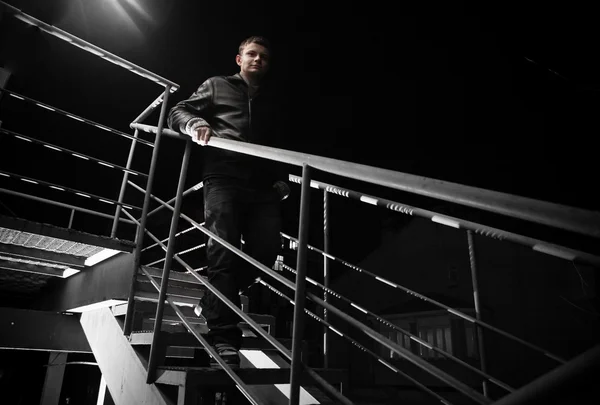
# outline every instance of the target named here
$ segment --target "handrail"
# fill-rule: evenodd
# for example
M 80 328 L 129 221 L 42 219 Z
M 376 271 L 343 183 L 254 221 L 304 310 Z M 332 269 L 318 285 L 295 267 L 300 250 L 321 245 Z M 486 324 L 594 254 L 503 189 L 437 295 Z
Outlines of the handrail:
M 451 405 L 452 404 L 422 383 L 403 372 L 396 367 L 387 362 L 371 350 L 367 348 L 349 336 L 340 332 L 336 329 L 327 321 L 305 308 L 304 311 L 307 315 L 314 319 L 329 329 L 347 340 L 362 351 L 367 353 L 374 357 L 376 357 L 380 363 L 387 367 L 391 370 L 405 378 L 416 385 L 417 387 L 426 392 L 447 405 Z M 289 297 L 262 279 L 258 282 L 263 285 L 281 297 L 289 301 L 291 305 L 296 306 L 296 303 Z
M 306 296 L 318 305 L 326 308 L 361 331 L 372 339 L 386 347 L 439 380 L 453 387 L 479 404 L 488 404 L 489 400 L 473 389 L 412 353 L 361 322 L 349 316 L 330 304 L 323 301 L 311 293 L 307 292 Z M 186 215 L 180 212 L 180 217 L 214 240 L 263 272 L 272 277 L 290 289 L 296 291 L 295 284 L 289 280 L 211 232 Z M 247 322 L 248 317 L 209 283 L 193 272 L 189 266 L 180 258 L 176 258 L 188 271 L 235 312 Z M 261 328 L 249 322 L 257 332 L 265 338 L 291 361 L 291 354 L 286 350 L 281 350 L 280 343 L 274 340 Z M 151 198 L 173 211 L 174 209 L 159 198 L 151 194 Z M 139 191 L 143 192 L 142 188 L 130 181 L 128 182 Z M 125 211 L 128 217 L 136 222 L 132 215 Z M 304 367 L 310 373 L 310 368 Z M 156 243 L 159 239 L 154 238 Z
M 316 169 L 349 178 L 445 201 L 557 228 L 593 237 L 600 238 L 600 213 L 578 208 L 490 190 L 486 190 L 450 182 L 413 175 L 376 167 L 282 149 L 213 137 L 210 141 L 210 146 L 264 158 L 297 166 L 308 165 Z M 156 127 L 140 124 L 131 124 L 132 128 L 152 133 L 156 132 Z M 190 138 L 165 128 L 162 133 L 175 138 L 184 139 Z
M 14 98 L 24 101 L 32 103 L 44 109 L 58 113 L 76 121 L 78 121 L 98 128 L 103 130 L 140 143 L 151 147 L 155 146 L 152 142 L 140 139 L 110 127 L 102 125 L 94 121 L 69 112 L 31 98 L 7 89 L 0 89 L 0 93 L 5 92 Z
M 35 138 L 2 128 L 0 128 L 0 132 L 26 142 L 39 145 L 52 150 L 70 155 L 74 157 L 96 163 L 102 166 L 121 171 L 130 174 L 143 177 L 148 177 L 145 173 L 137 171 L 100 159 L 87 155 L 83 153 L 79 153 L 73 150 L 47 142 L 39 140 Z
M 134 209 L 141 210 L 141 207 L 135 206 L 136 205 L 122 203 L 112 199 L 90 193 L 84 192 L 80 190 L 65 186 L 52 183 L 26 176 L 15 174 L 11 172 L 0 170 L 0 176 L 17 179 L 32 184 L 46 186 L 52 189 L 64 192 L 67 192 L 87 198 L 113 205 L 120 205 L 127 209 Z
M 148 117 L 156 108 L 159 105 L 163 102 L 163 94 L 161 91 L 161 94 L 150 104 L 145 108 L 143 112 L 138 115 L 132 122 L 133 123 L 138 123 L 142 121 Z
M 338 186 L 318 181 L 311 180 L 311 187 L 322 190 L 335 195 L 360 201 L 366 204 L 377 206 L 393 211 L 412 216 L 417 216 L 428 219 L 434 222 L 459 229 L 465 229 L 473 231 L 478 234 L 500 240 L 505 240 L 532 248 L 535 251 L 577 263 L 589 264 L 600 267 L 600 257 L 581 251 L 557 245 L 534 238 L 525 236 L 458 218 L 428 210 L 423 209 L 395 201 L 373 196 Z M 301 177 L 289 174 L 289 181 L 301 184 Z M 321 253 L 326 256 L 325 252 Z
M 0 193 L 3 193 L 32 200 L 35 201 L 57 206 L 93 215 L 110 219 L 113 219 L 113 216 L 105 213 L 99 212 L 84 208 L 72 205 L 39 197 L 10 190 L 2 188 L 0 188 Z M 119 218 L 119 221 L 124 222 L 129 224 L 133 224 L 133 222 L 124 218 Z
M 483 321 L 479 320 L 452 308 L 404 286 L 393 282 L 385 278 L 379 276 L 363 268 L 351 264 L 328 253 L 327 257 L 345 265 L 353 270 L 358 272 L 364 276 L 370 277 L 374 280 L 390 287 L 397 289 L 447 311 L 447 312 L 474 324 L 478 325 L 512 340 L 520 343 L 559 363 L 564 363 L 567 361 L 562 358 L 549 352 L 546 350 L 504 331 L 489 324 Z M 287 239 L 297 242 L 299 240 L 281 232 L 282 236 Z M 315 247 L 308 245 L 309 249 L 323 254 L 323 251 Z M 328 289 L 328 293 L 340 298 L 340 296 L 332 290 Z M 284 269 L 290 266 L 283 264 Z M 364 311 L 362 308 L 356 308 L 358 309 Z
M 179 87 L 177 84 L 146 69 L 132 63 L 97 46 L 79 38 L 59 28 L 44 22 L 0 0 L 0 6 L 4 6 L 12 14 L 18 19 L 30 25 L 38 27 L 41 30 L 62 40 L 88 52 L 129 71 L 154 82 L 162 86 L 171 86 L 171 92 L 176 91 Z
M 348 304 L 352 307 L 366 315 L 372 317 L 379 322 L 386 326 L 396 330 L 408 336 L 418 344 L 444 356 L 460 365 L 481 376 L 498 386 L 509 392 L 513 392 L 514 388 L 505 383 L 482 371 L 464 361 L 441 349 L 431 345 L 416 335 L 382 318 L 373 312 L 358 305 L 351 300 L 310 278 L 306 276 L 306 281 L 314 285 L 330 295 Z M 298 274 L 294 269 L 282 263 L 284 269 L 285 269 L 296 275 Z M 267 286 L 272 289 L 274 287 Z M 334 332 L 339 333 L 339 331 Z
M 555 403 L 557 390 L 574 381 L 579 381 L 586 377 L 597 376 L 600 371 L 600 345 L 596 345 L 572 359 L 567 363 L 539 377 L 532 382 L 522 387 L 518 390 L 498 400 L 495 404 L 500 405 L 542 404 Z M 567 400 L 567 398 L 560 398 Z

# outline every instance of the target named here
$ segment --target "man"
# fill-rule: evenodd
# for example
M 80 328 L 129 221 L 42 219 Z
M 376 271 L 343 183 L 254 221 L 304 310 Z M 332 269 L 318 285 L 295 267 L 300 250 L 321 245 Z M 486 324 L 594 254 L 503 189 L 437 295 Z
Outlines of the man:
M 280 166 L 271 161 L 221 149 L 210 147 L 203 149 L 204 215 L 206 229 L 239 248 L 242 235 L 244 240 L 243 250 L 267 266 L 272 266 L 281 247 L 280 230 L 281 226 L 280 203 L 289 193 L 289 189 L 281 176 Z M 265 80 L 270 67 L 270 46 L 265 38 L 253 36 L 243 41 L 235 60 L 241 71 L 234 76 L 218 76 L 207 79 L 190 98 L 176 104 L 169 113 L 168 124 L 170 128 L 191 136 L 193 141 L 201 145 L 210 145 L 210 139 L 214 136 L 237 141 L 273 145 L 275 132 L 280 130 L 275 123 L 275 105 Z M 251 284 L 261 272 L 217 242 L 210 238 L 207 244 L 208 279 L 218 290 L 239 307 L 240 303 L 239 291 Z M 240 361 L 238 352 L 241 345 L 241 331 L 237 326 L 240 320 L 232 311 L 213 294 L 209 292 L 201 300 L 199 306 L 210 330 L 207 337 L 221 357 L 232 366 L 238 366 Z

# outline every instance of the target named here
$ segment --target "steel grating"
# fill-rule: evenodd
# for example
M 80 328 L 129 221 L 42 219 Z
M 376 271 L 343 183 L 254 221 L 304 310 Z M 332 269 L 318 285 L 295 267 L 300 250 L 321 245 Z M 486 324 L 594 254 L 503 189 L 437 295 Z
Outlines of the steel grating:
M 15 245 L 28 248 L 43 250 L 45 251 L 59 253 L 88 258 L 103 250 L 101 247 L 51 237 L 39 235 L 27 232 L 0 227 L 0 243 Z

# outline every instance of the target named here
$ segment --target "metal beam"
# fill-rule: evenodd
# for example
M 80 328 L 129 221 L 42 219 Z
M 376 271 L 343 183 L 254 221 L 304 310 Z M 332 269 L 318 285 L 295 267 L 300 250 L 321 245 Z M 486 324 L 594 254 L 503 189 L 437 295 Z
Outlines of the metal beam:
M 57 268 L 26 263 L 13 261 L 4 260 L 0 260 L 0 269 L 32 273 L 49 276 L 59 277 L 63 277 L 64 272 L 64 268 Z
M 13 256 L 17 256 L 25 258 L 35 259 L 41 261 L 65 265 L 72 267 L 84 267 L 86 257 L 76 256 L 68 254 L 52 252 L 44 250 L 19 246 L 10 244 L 0 243 L 0 252 Z
M 116 239 L 104 236 L 96 235 L 70 229 L 47 224 L 39 223 L 22 219 L 0 215 L 0 227 L 11 229 L 19 231 L 66 240 L 126 252 L 132 252 L 135 244 L 130 241 Z
M 46 373 L 40 405 L 59 405 L 59 401 L 61 392 L 67 359 L 67 353 L 59 352 L 51 352 L 49 355 L 48 365 Z
M 37 308 L 49 309 L 59 311 L 64 311 L 112 299 L 126 300 L 129 292 L 130 270 L 133 265 L 133 256 L 129 254 L 119 254 L 69 277 L 56 284 L 53 289 L 46 292 L 38 301 L 34 303 Z
M 64 314 L 57 312 L 40 311 L 12 308 L 0 308 L 0 348 L 5 349 L 35 350 L 46 351 L 90 353 L 91 349 L 79 322 L 79 316 L 70 314 Z
M 116 404 L 168 405 L 169 403 L 155 384 L 146 384 L 146 371 L 140 358 L 123 333 L 121 327 L 109 308 L 100 309 L 83 313 L 80 320 L 83 329 L 87 337 L 105 381 Z M 125 272 L 130 276 L 129 272 Z

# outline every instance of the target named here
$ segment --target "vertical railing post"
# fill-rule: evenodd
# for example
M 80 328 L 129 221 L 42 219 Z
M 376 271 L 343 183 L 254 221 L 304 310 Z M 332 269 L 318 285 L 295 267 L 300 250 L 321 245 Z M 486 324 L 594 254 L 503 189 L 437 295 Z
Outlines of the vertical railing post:
M 480 306 L 479 291 L 476 262 L 475 253 L 475 248 L 472 231 L 467 229 L 468 246 L 473 290 L 474 303 L 476 315 L 476 319 L 482 321 Z M 475 331 L 477 335 L 478 350 L 480 357 L 480 364 L 482 372 L 487 372 L 486 358 L 485 356 L 483 336 L 483 330 L 479 325 L 475 325 Z M 488 398 L 488 393 L 487 380 L 482 380 L 483 395 Z
M 111 237 L 115 239 L 122 207 L 121 204 L 123 201 L 127 183 L 129 174 L 126 170 L 123 175 L 123 178 L 118 199 L 118 204 L 116 205 L 115 212 L 111 233 Z M 139 134 L 139 130 L 135 129 L 134 136 L 135 140 L 132 141 L 130 148 L 128 159 L 126 164 L 126 168 L 128 171 L 131 167 L 134 154 Z
M 302 371 L 301 356 L 302 341 L 303 337 L 306 282 L 309 220 L 310 197 L 311 167 L 303 163 L 303 171 L 302 178 L 299 229 L 296 282 L 295 301 L 293 323 L 292 346 L 292 357 L 290 383 L 290 405 L 298 405 L 300 397 L 300 389 L 299 384 Z
M 170 269 L 175 248 L 175 241 L 183 197 L 182 197 L 185 186 L 186 176 L 191 153 L 192 143 L 190 138 L 186 143 L 177 190 L 173 214 L 170 229 L 166 255 L 163 269 L 157 308 L 154 326 L 154 330 L 148 364 L 148 370 L 147 383 L 152 383 L 155 381 L 156 367 L 160 360 L 158 355 L 161 342 L 159 340 L 167 290 L 168 286 Z
M 324 253 L 329 254 L 330 253 L 329 206 L 329 195 L 328 191 L 324 190 L 323 195 L 323 211 Z M 323 332 L 323 368 L 329 368 L 329 328 L 324 325 Z M 329 288 L 330 267 L 330 260 L 328 256 L 323 254 L 324 261 L 323 262 L 323 278 L 324 280 L 323 285 L 327 288 Z M 323 316 L 326 323 L 329 323 L 329 314 L 325 306 L 323 309 Z M 323 300 L 328 303 L 329 297 L 326 289 L 323 292 Z
M 170 85 L 166 85 L 165 90 L 164 97 L 158 124 L 148 177 L 146 191 L 142 210 L 142 214 L 135 241 L 136 245 L 134 253 L 134 265 L 132 271 L 132 276 L 128 300 L 128 304 L 124 328 L 124 335 L 130 335 L 133 323 L 135 283 L 136 285 L 137 274 L 140 263 L 147 217 L 150 201 L 150 197 L 155 173 L 156 169 L 159 151 L 160 141 L 162 137 L 162 132 L 166 116 L 167 103 L 170 90 Z
M 73 209 L 71 209 L 70 217 L 69 220 L 68 229 L 70 229 L 72 228 L 75 212 L 75 210 Z

